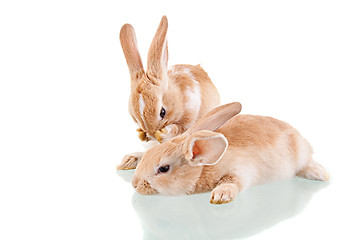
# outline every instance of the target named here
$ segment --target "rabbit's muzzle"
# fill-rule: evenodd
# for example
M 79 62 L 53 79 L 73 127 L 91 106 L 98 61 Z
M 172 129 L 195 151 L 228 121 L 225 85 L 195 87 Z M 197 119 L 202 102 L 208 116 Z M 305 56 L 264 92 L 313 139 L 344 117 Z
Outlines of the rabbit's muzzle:
M 133 187 L 135 188 L 138 193 L 145 195 L 150 195 L 157 194 L 158 192 L 156 189 L 152 188 L 152 186 L 146 180 L 142 179 L 141 180 L 135 176 L 134 175 L 132 182 Z

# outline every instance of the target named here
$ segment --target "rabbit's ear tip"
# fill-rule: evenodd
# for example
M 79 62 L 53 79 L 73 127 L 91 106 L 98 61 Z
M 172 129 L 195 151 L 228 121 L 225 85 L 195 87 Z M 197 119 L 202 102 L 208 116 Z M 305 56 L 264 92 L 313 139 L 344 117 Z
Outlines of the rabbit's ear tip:
M 130 24 L 127 23 L 123 25 L 120 31 L 121 32 L 132 30 L 133 30 L 133 26 Z
M 234 102 L 227 104 L 230 108 L 231 105 L 231 108 L 238 112 L 241 112 L 242 108 L 242 104 L 239 102 Z
M 236 105 L 239 110 L 240 112 L 242 108 L 242 104 L 239 102 L 235 102 Z
M 169 25 L 168 24 L 168 20 L 166 16 L 167 15 L 163 15 L 161 20 L 161 24 Z

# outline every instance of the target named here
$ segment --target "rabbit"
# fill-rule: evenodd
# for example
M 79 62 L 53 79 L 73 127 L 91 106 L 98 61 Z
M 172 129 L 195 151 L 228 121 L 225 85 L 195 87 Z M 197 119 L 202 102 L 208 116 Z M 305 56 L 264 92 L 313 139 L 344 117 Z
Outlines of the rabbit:
M 298 131 L 285 122 L 270 117 L 251 115 L 237 115 L 242 109 L 241 103 L 235 102 L 215 108 L 198 121 L 184 133 L 160 145 L 154 147 L 146 151 L 136 169 L 131 183 L 138 193 L 148 195 L 153 194 L 174 195 L 193 194 L 211 191 L 210 203 L 219 204 L 231 202 L 235 198 L 236 194 L 245 190 L 251 186 L 289 178 L 296 176 L 308 179 L 325 181 L 329 180 L 329 175 L 323 167 L 312 159 L 312 149 L 308 142 L 300 135 Z
M 129 99 L 129 112 L 133 119 L 138 124 L 139 139 L 145 142 L 151 141 L 157 143 L 156 140 L 160 143 L 170 139 L 186 131 L 199 118 L 212 109 L 220 104 L 220 96 L 216 88 L 205 71 L 198 65 L 174 65 L 168 70 L 167 66 L 168 60 L 168 46 L 166 37 L 168 25 L 167 17 L 163 16 L 157 30 L 152 42 L 148 53 L 147 66 L 147 70 L 145 73 L 137 46 L 136 36 L 134 29 L 129 23 L 122 26 L 119 37 L 121 44 L 129 70 L 131 79 L 131 95 Z M 130 169 L 135 168 L 143 153 L 137 152 L 125 156 L 117 169 Z

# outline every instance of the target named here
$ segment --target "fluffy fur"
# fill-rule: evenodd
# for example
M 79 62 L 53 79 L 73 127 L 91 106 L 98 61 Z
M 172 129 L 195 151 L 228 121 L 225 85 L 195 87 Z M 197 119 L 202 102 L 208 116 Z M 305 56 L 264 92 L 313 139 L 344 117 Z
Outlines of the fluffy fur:
M 219 93 L 204 70 L 198 65 L 178 65 L 172 66 L 169 70 L 167 69 L 168 57 L 168 50 L 166 37 L 168 25 L 167 18 L 163 16 L 148 52 L 147 69 L 146 73 L 143 67 L 140 55 L 137 48 L 137 43 L 134 28 L 130 25 L 125 23 L 120 32 L 120 41 L 128 66 L 131 78 L 131 95 L 129 101 L 129 112 L 133 119 L 139 126 L 139 138 L 143 141 L 155 140 L 159 142 L 163 142 L 185 132 L 196 120 L 215 107 L 219 105 L 220 100 Z M 128 168 L 127 161 L 130 159 L 126 156 L 118 167 L 118 169 Z M 164 118 L 159 117 L 162 107 L 166 112 Z
M 136 169 L 132 183 L 138 193 L 145 194 L 151 194 L 158 193 L 168 195 L 190 194 L 211 191 L 211 203 L 220 204 L 232 201 L 238 192 L 243 191 L 250 186 L 298 176 L 315 180 L 328 180 L 329 176 L 323 167 L 312 159 L 312 149 L 308 142 L 300 135 L 298 131 L 285 122 L 270 117 L 247 115 L 240 115 L 234 116 L 240 112 L 241 106 L 238 102 L 218 107 L 210 112 L 191 127 L 185 133 L 147 151 Z M 159 172 L 159 167 L 169 165 L 169 172 Z

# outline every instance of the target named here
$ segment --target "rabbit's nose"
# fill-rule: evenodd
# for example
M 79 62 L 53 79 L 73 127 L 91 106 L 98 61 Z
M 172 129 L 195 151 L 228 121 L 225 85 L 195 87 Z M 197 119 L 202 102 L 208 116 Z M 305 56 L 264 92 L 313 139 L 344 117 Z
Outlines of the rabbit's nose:
M 134 188 L 138 188 L 137 187 L 139 181 L 139 178 L 138 177 L 134 175 L 132 180 L 132 184 Z

